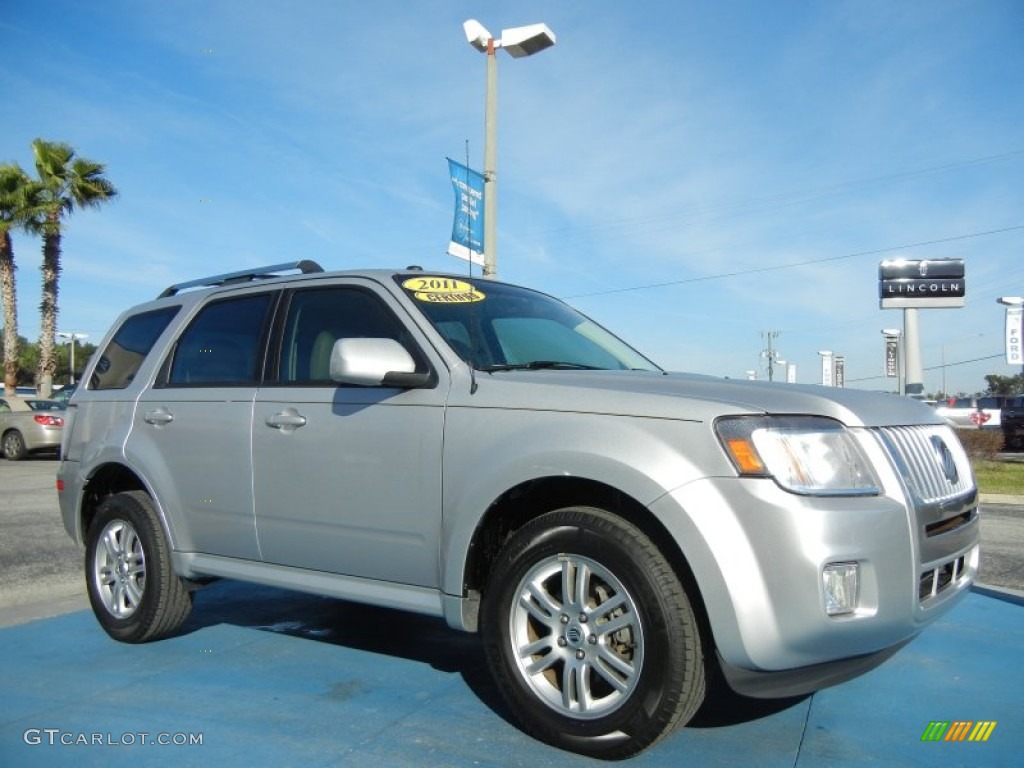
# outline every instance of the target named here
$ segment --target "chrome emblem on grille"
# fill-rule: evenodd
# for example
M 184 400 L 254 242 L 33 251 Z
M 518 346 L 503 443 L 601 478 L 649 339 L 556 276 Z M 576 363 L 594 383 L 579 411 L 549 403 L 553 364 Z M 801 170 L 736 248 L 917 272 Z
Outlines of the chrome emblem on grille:
M 935 450 L 941 468 L 944 475 L 951 485 L 956 485 L 959 479 L 959 475 L 954 457 L 944 440 L 938 435 L 931 436 L 931 443 Z

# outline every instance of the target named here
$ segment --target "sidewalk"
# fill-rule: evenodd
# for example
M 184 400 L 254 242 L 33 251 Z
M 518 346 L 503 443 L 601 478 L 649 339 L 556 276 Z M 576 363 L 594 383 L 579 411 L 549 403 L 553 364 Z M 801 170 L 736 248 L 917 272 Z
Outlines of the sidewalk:
M 1012 505 L 1024 506 L 1024 496 L 1003 494 L 984 494 L 979 494 L 979 504 L 987 504 Z

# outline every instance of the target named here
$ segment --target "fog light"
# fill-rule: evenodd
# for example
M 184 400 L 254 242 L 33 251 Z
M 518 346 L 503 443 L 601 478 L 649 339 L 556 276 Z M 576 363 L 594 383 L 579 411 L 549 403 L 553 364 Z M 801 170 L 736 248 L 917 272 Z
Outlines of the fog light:
M 833 563 L 825 566 L 823 573 L 823 579 L 825 610 L 827 614 L 831 616 L 851 613 L 855 611 L 857 604 L 859 577 L 859 567 L 857 563 Z

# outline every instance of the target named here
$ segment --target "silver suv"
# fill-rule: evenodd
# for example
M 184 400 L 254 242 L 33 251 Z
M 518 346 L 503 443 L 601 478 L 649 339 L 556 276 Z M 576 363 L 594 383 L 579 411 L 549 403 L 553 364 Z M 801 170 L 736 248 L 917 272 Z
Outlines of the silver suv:
M 72 538 L 85 545 L 88 592 L 99 623 L 115 639 L 138 643 L 171 635 L 186 621 L 193 589 L 215 577 L 240 579 L 439 616 L 457 630 L 480 632 L 499 687 L 528 732 L 562 748 L 609 759 L 633 755 L 694 716 L 712 679 L 757 698 L 797 695 L 846 680 L 883 662 L 966 593 L 977 573 L 979 524 L 972 470 L 953 430 L 925 405 L 886 394 L 669 373 L 581 314 L 549 296 L 509 284 L 417 270 L 325 272 L 311 262 L 299 262 L 182 283 L 122 315 L 98 348 L 70 405 L 58 478 L 63 521 Z

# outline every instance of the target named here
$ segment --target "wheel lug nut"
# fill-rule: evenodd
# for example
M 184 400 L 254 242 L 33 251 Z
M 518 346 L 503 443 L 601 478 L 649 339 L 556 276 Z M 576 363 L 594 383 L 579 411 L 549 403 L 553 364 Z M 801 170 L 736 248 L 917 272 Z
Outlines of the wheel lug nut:
M 588 620 L 587 614 L 583 613 L 582 612 L 579 616 L 579 622 L 582 623 L 586 623 Z
M 558 645 L 561 647 L 566 647 L 568 643 L 567 642 L 566 638 L 562 637 L 559 637 L 557 641 Z
M 563 614 L 560 616 L 560 620 L 562 624 L 568 624 L 570 619 L 569 618 L 567 614 Z
M 584 651 L 582 649 L 578 649 L 575 654 L 577 659 L 580 660 L 584 659 L 586 655 Z
M 597 638 L 595 634 L 590 634 L 588 637 L 588 642 L 593 645 L 597 643 Z

